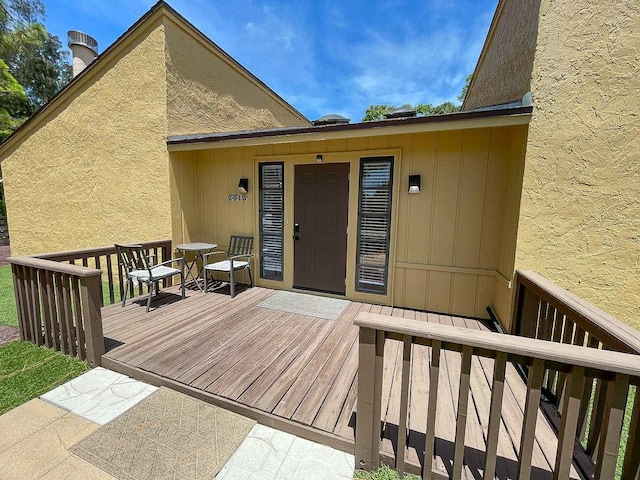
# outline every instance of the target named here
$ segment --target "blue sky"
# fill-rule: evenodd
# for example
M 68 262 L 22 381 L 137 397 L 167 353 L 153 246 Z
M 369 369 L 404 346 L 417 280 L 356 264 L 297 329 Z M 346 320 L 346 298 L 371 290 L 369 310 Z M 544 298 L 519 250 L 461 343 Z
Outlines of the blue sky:
M 169 0 L 169 4 L 217 44 L 311 120 L 328 113 L 338 113 L 358 122 L 370 104 L 439 103 L 447 100 L 456 101 L 467 75 L 473 71 L 498 0 L 428 0 L 264 1 L 242 0 L 233 1 Z M 73 28 L 95 36 L 102 52 L 154 4 L 154 0 L 43 0 L 47 11 L 46 27 L 66 45 L 66 31 Z

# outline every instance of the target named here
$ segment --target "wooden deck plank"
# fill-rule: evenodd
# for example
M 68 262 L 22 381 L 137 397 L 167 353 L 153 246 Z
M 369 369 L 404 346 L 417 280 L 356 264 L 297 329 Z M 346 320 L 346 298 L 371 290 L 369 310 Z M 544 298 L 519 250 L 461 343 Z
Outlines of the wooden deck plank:
M 247 356 L 247 353 L 250 349 L 255 348 L 259 345 L 268 344 L 285 335 L 288 329 L 292 327 L 297 319 L 295 314 L 289 313 L 276 312 L 270 314 L 267 320 L 261 323 L 258 329 L 252 330 L 252 334 L 241 337 L 236 341 L 228 343 L 221 348 L 215 362 L 211 363 L 212 367 L 207 370 L 201 375 L 189 383 L 194 387 L 208 390 L 215 380 L 220 377 L 237 363 L 241 361 L 254 360 L 251 356 Z M 216 388 L 212 386 L 210 392 L 219 394 Z
M 327 339 L 333 340 L 324 342 L 319 349 L 315 351 L 300 375 L 293 383 L 278 403 L 273 410 L 274 414 L 288 418 L 292 418 L 298 407 L 317 378 L 320 374 L 335 348 L 346 340 L 347 342 L 352 341 L 358 330 L 353 324 L 353 319 L 363 304 L 352 302 L 338 321 L 338 323 Z
M 185 390 L 224 405 L 229 405 L 276 425 L 279 419 L 290 429 L 317 439 L 325 435 L 328 443 L 342 447 L 353 443 L 357 390 L 358 331 L 352 322 L 359 310 L 458 325 L 481 330 L 488 329 L 481 321 L 352 302 L 338 321 L 323 320 L 257 307 L 257 303 L 274 294 L 273 290 L 256 287 L 242 291 L 233 299 L 225 294 L 190 292 L 185 300 L 175 301 L 177 287 L 171 287 L 153 303 L 157 307 L 147 314 L 143 305 L 129 301 L 126 307 L 114 305 L 103 308 L 104 334 L 115 346 L 105 356 L 124 370 L 144 376 L 146 371 L 154 381 L 165 377 L 170 385 L 182 385 Z M 463 478 L 477 478 L 484 461 L 483 449 L 487 433 L 493 360 L 474 357 L 471 365 L 469 406 L 466 431 Z M 460 370 L 460 353 L 442 351 L 438 404 L 436 419 L 436 467 L 443 472 L 451 472 Z M 429 388 L 430 347 L 413 345 L 409 382 L 408 443 L 406 461 L 414 466 L 422 464 Z M 518 445 L 523 413 L 519 401 L 526 387 L 512 366 L 508 366 L 498 450 L 497 478 L 513 478 L 515 461 L 514 442 Z M 402 354 L 401 342 L 388 340 L 386 345 L 382 411 L 384 424 L 394 428 L 384 429 L 391 455 L 399 421 Z M 535 472 L 550 475 L 551 453 L 555 454 L 556 439 L 548 426 L 537 428 L 534 455 Z
M 304 339 L 309 338 L 309 334 L 314 334 L 320 323 L 314 317 L 291 315 L 291 321 L 278 331 L 272 341 L 264 341 L 253 349 L 251 356 L 244 356 L 237 360 L 233 366 L 211 383 L 206 389 L 227 398 L 237 399 L 261 374 L 264 370 L 302 336 Z

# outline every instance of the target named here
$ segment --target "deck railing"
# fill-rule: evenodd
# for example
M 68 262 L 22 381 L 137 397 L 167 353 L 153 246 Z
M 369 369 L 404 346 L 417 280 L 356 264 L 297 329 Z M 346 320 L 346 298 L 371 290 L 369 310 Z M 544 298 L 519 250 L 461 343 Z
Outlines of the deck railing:
M 88 361 L 91 366 L 99 366 L 105 349 L 102 327 L 101 306 L 121 301 L 124 290 L 123 273 L 118 264 L 114 246 L 30 256 L 10 257 L 21 339 L 45 346 Z M 153 256 L 160 262 L 171 258 L 171 240 L 146 242 L 142 244 L 149 255 Z M 141 296 L 144 292 L 140 284 L 137 291 Z M 170 286 L 171 279 L 166 279 L 164 286 Z M 131 297 L 135 293 L 131 287 Z
M 539 274 L 529 271 L 517 271 L 515 278 L 515 298 L 512 316 L 512 333 L 519 336 L 544 340 L 564 345 L 576 345 L 593 349 L 640 354 L 640 331 L 623 323 L 573 294 L 559 287 Z M 603 421 L 609 386 L 603 379 L 587 376 L 584 382 L 578 417 L 577 443 L 583 447 L 576 460 L 580 463 L 585 460 L 580 455 L 585 454 L 591 463 L 597 463 L 601 443 L 604 434 Z M 565 371 L 551 367 L 544 370 L 542 389 L 543 399 L 542 408 L 553 425 L 559 429 L 568 384 Z M 625 461 L 626 470 L 638 469 L 640 461 L 640 440 L 635 441 L 637 429 L 629 435 L 634 447 Z M 630 400 L 634 400 L 632 425 L 637 427 L 640 410 L 640 394 L 636 393 Z M 630 363 L 640 365 L 640 357 L 631 358 Z M 584 355 L 591 355 L 594 350 L 587 350 Z M 583 466 L 588 473 L 589 464 Z
M 100 288 L 108 290 L 101 294 L 102 305 L 115 303 L 122 300 L 124 289 L 124 272 L 118 263 L 115 246 L 109 246 L 78 250 L 35 255 L 39 258 L 60 262 L 64 262 L 74 265 L 80 264 L 85 267 L 89 267 L 102 270 L 104 275 Z M 153 257 L 156 263 L 162 262 L 172 258 L 172 240 L 157 241 L 141 242 L 147 254 Z M 142 282 L 137 286 L 137 294 L 142 295 L 147 293 Z M 165 278 L 163 282 L 163 287 L 172 286 L 172 278 Z M 131 285 L 129 294 L 130 298 L 136 293 Z
M 575 317 L 571 307 L 599 327 L 600 336 L 584 334 L 586 338 L 606 339 L 613 348 L 588 348 L 578 341 L 566 341 L 562 348 L 550 340 L 479 331 L 413 320 L 405 320 L 373 314 L 360 314 L 354 323 L 360 327 L 357 413 L 356 420 L 356 467 L 367 470 L 376 469 L 380 462 L 381 428 L 381 400 L 385 342 L 390 339 L 404 342 L 395 468 L 402 472 L 406 469 L 407 426 L 410 368 L 416 344 L 431 347 L 431 360 L 427 376 L 430 380 L 426 404 L 427 412 L 423 479 L 462 478 L 465 436 L 472 361 L 475 357 L 485 361 L 493 360 L 493 378 L 488 411 L 484 466 L 475 473 L 476 478 L 493 479 L 495 475 L 506 370 L 509 364 L 526 366 L 526 396 L 517 461 L 517 479 L 532 479 L 532 461 L 538 412 L 549 383 L 549 376 L 556 373 L 551 383 L 558 395 L 558 441 L 553 479 L 569 478 L 577 442 L 587 437 L 586 450 L 594 479 L 614 479 L 619 451 L 623 461 L 622 480 L 637 480 L 639 475 L 640 449 L 639 427 L 640 395 L 636 395 L 632 405 L 627 405 L 629 394 L 640 382 L 640 357 L 632 353 L 633 340 L 617 337 L 629 329 L 583 301 L 576 299 L 549 282 L 528 272 L 520 272 L 516 286 L 519 290 L 515 311 L 521 332 L 532 332 L 531 322 L 536 322 L 536 332 L 540 330 L 541 302 L 536 309 L 526 282 L 534 278 L 538 296 L 564 316 L 561 323 L 550 330 L 569 328 Z M 439 401 L 438 384 L 443 350 L 461 353 L 459 390 L 456 418 L 451 470 L 447 473 L 433 468 L 436 428 L 436 409 Z M 626 446 L 621 449 L 622 427 L 626 410 L 632 412 Z M 587 332 L 586 323 L 579 326 Z

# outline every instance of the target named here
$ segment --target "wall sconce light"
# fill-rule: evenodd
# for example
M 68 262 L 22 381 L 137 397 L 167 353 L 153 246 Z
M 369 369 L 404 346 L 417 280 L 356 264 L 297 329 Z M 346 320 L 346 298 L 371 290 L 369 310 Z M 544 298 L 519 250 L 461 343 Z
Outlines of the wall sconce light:
M 316 157 L 316 162 L 318 163 L 322 163 L 323 161 L 323 155 L 319 154 Z
M 241 193 L 246 194 L 248 193 L 248 179 L 246 178 L 241 178 L 238 185 L 238 188 Z
M 415 194 L 420 193 L 421 181 L 421 176 L 419 175 L 410 175 L 409 178 L 409 188 L 408 192 L 411 194 Z

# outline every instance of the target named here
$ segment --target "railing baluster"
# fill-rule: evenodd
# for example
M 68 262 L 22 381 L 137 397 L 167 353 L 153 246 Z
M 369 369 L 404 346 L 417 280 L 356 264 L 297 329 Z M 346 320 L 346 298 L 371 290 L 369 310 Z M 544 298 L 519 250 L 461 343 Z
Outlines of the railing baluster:
M 599 451 L 599 447 L 601 440 L 602 426 L 608 387 L 609 387 L 608 382 L 598 379 L 596 382 L 594 401 L 591 414 L 591 418 L 587 443 L 585 450 L 588 456 L 590 454 L 595 464 L 599 460 L 597 456 Z
M 598 461 L 596 464 L 595 480 L 609 480 L 614 478 L 617 460 L 620 444 L 620 437 L 625 411 L 629 382 L 629 378 L 627 375 L 617 374 L 614 381 L 611 380 L 607 393 L 604 416 L 602 424 L 604 428 L 603 432 L 604 438 L 601 439 L 598 451 Z
M 76 338 L 70 294 L 70 282 L 71 278 L 67 275 L 63 275 L 61 278 L 62 284 L 63 302 L 62 309 L 64 313 L 64 319 L 66 330 L 69 349 L 68 351 L 70 356 L 76 356 L 77 352 L 76 343 Z
M 574 367 L 571 373 L 566 376 L 565 395 L 563 406 L 562 422 L 559 434 L 554 473 L 554 480 L 562 480 L 568 478 L 573 458 L 574 447 L 578 425 L 580 406 L 585 383 L 584 368 L 580 367 Z
M 635 398 L 632 412 L 625 456 L 623 463 L 622 475 L 621 480 L 640 480 L 640 391 L 640 387 L 636 386 L 635 393 Z
M 407 421 L 409 405 L 409 382 L 411 370 L 412 337 L 408 336 L 403 336 L 403 355 L 401 389 L 400 411 L 398 429 L 396 464 L 396 468 L 400 475 L 404 475 L 404 469 L 405 455 L 407 440 Z
M 502 407 L 507 355 L 503 352 L 498 352 L 495 359 L 493 379 L 491 391 L 491 403 L 489 415 L 484 475 L 484 480 L 493 480 L 495 476 L 497 457 L 497 450 L 501 421 Z
M 561 416 L 563 412 L 564 398 L 563 400 L 566 377 L 566 373 L 562 372 L 558 375 L 557 386 L 558 410 Z M 575 324 L 566 316 L 564 320 L 562 342 L 564 344 L 572 344 L 574 336 L 574 330 Z
M 52 329 L 52 324 L 50 310 L 47 283 L 47 278 L 46 271 L 41 271 L 38 278 L 39 288 L 42 298 L 42 317 L 44 336 L 45 345 L 48 349 L 53 347 Z
M 26 296 L 25 288 L 24 267 L 20 265 L 12 264 L 12 274 L 17 307 L 18 320 L 21 340 L 25 341 L 29 340 L 28 335 L 28 320 Z
M 51 324 L 52 332 L 53 348 L 59 352 L 61 349 L 60 330 L 56 308 L 56 302 L 54 286 L 54 279 L 52 271 L 43 270 L 46 282 L 46 293 L 48 311 L 47 315 Z
M 472 347 L 466 345 L 463 346 L 458 401 L 456 423 L 455 444 L 452 479 L 458 480 L 462 477 L 465 443 L 465 437 L 467 418 L 471 364 L 473 353 Z
M 86 360 L 85 333 L 85 327 L 82 314 L 80 292 L 79 281 L 78 277 L 71 277 L 71 290 L 74 306 L 74 312 L 75 328 L 77 344 L 77 355 L 82 360 Z
M 525 405 L 522 434 L 519 450 L 519 459 L 516 479 L 520 480 L 530 480 L 533 449 L 538 411 L 540 403 L 541 391 L 541 387 L 544 374 L 544 361 L 536 358 L 533 362 L 528 374 L 527 391 Z
M 113 277 L 113 271 L 112 266 L 111 255 L 106 255 L 107 268 L 107 272 L 109 288 L 109 294 L 110 304 L 114 304 L 115 302 L 114 286 Z M 122 288 L 120 288 L 120 292 L 122 292 Z
M 63 275 L 60 273 L 55 273 L 54 277 L 55 279 L 55 293 L 57 309 L 57 313 L 56 318 L 57 322 L 60 327 L 60 348 L 63 353 L 68 354 L 70 353 L 68 342 L 67 322 L 66 322 L 64 305 L 65 305 L 63 293 Z
M 431 345 L 431 359 L 429 388 L 427 414 L 425 444 L 425 452 L 423 474 L 423 480 L 431 480 L 433 476 L 432 471 L 433 460 L 435 452 L 435 439 L 436 419 L 438 391 L 441 351 L 441 341 L 435 339 Z
M 43 344 L 42 340 L 39 315 L 38 306 L 38 302 L 36 301 L 37 289 L 36 282 L 33 278 L 37 276 L 35 269 L 29 268 L 26 271 L 26 295 L 28 307 L 30 339 L 33 343 L 39 345 Z

